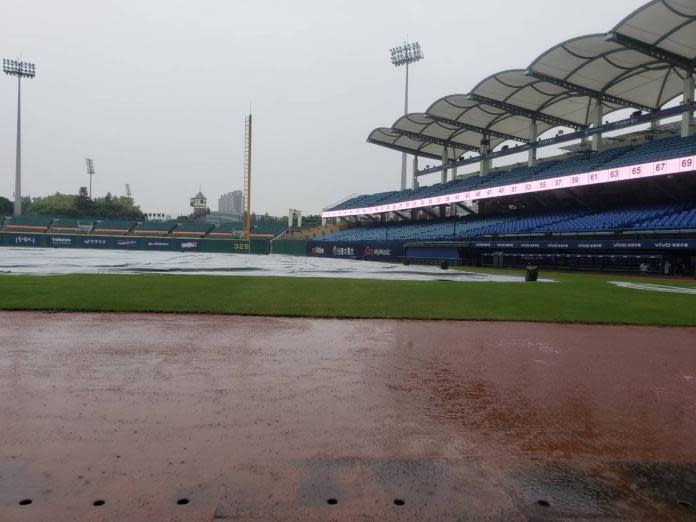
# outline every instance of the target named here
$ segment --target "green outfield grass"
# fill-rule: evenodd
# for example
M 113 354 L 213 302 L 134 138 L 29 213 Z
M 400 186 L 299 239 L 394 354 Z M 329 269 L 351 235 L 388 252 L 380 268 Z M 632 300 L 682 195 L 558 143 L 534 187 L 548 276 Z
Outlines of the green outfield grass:
M 434 281 L 418 282 L 314 278 L 160 275 L 116 275 L 0 276 L 0 310 L 184 312 L 282 316 L 472 320 L 496 320 L 670 325 L 696 325 L 696 295 L 659 293 L 620 288 L 607 283 L 613 280 L 646 282 L 695 288 L 696 282 L 632 277 L 548 272 L 543 277 L 557 279 L 557 283 L 499 283 Z

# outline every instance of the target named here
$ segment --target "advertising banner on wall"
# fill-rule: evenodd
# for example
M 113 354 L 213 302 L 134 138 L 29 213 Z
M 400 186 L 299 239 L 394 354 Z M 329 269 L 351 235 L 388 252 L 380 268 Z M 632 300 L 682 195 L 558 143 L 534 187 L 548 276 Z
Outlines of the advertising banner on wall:
M 559 250 L 604 251 L 639 250 L 696 250 L 696 239 L 673 240 L 667 239 L 637 240 L 623 239 L 621 240 L 586 240 L 540 241 L 474 241 L 468 246 L 479 249 L 510 250 L 510 249 L 523 250 L 545 250 L 550 251 Z
M 404 256 L 404 249 L 402 241 L 347 242 L 331 242 L 307 241 L 307 255 L 314 257 L 323 257 L 345 259 L 365 259 L 377 261 L 393 261 Z
M 71 247 L 75 247 L 79 246 L 77 242 L 77 238 L 68 236 L 58 235 L 60 236 L 46 236 L 46 245 L 44 246 L 55 248 Z
M 193 239 L 178 240 L 178 249 L 182 251 L 197 251 L 201 249 L 201 241 Z
M 109 248 L 108 238 L 104 237 L 79 237 L 79 246 L 85 248 Z
M 116 249 L 139 249 L 139 239 L 133 238 L 109 238 L 110 247 Z
M 4 238 L 1 244 L 5 246 L 30 247 L 40 247 L 45 246 L 45 236 L 33 234 L 11 234 L 3 234 Z
M 175 240 L 155 238 L 143 238 L 141 244 L 141 248 L 148 250 L 170 250 L 175 248 L 176 241 Z

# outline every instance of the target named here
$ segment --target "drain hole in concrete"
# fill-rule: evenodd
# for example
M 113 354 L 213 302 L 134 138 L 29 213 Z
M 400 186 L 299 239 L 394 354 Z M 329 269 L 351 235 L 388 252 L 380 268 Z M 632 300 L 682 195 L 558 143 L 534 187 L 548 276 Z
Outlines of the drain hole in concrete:
M 28 505 L 32 504 L 32 500 L 30 499 L 24 499 L 20 501 L 19 500 L 19 505 L 25 506 Z
M 402 499 L 397 498 L 397 499 L 394 500 L 394 504 L 398 506 L 402 506 L 405 505 L 405 501 Z
M 679 500 L 678 503 L 681 506 L 687 508 L 691 508 L 692 506 L 693 505 L 689 502 L 684 500 Z
M 98 506 L 103 506 L 105 503 L 105 501 L 100 499 L 101 500 L 96 500 L 93 502 L 93 506 L 100 507 Z
M 178 499 L 177 502 L 178 505 L 186 505 L 191 501 L 187 498 L 180 498 L 182 499 Z
M 333 498 L 329 498 L 327 501 L 328 504 L 331 505 L 336 505 L 337 503 L 337 499 Z
M 548 501 L 544 500 L 538 500 L 537 503 L 540 506 L 545 507 L 549 507 L 550 505 L 550 503 Z

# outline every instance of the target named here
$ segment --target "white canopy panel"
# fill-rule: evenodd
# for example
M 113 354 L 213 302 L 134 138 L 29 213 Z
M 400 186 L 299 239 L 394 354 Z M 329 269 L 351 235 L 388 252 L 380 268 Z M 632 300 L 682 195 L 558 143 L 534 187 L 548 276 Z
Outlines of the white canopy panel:
M 431 138 L 446 141 L 452 144 L 456 147 L 464 149 L 469 149 L 478 151 L 481 145 L 481 141 L 483 137 L 481 133 L 463 129 L 462 127 L 442 122 L 431 118 L 426 113 L 412 113 L 399 118 L 392 126 L 392 130 L 406 132 L 423 136 L 424 139 Z M 491 138 L 491 148 L 505 140 L 500 138 Z
M 582 126 L 588 126 L 592 123 L 590 117 L 594 99 L 589 96 L 570 92 L 565 88 L 529 75 L 526 70 L 515 69 L 500 72 L 490 76 L 482 81 L 471 91 L 474 94 L 561 119 L 570 121 Z M 621 108 L 622 106 L 607 102 L 602 102 L 603 115 Z
M 578 87 L 624 100 L 626 105 L 652 109 L 657 109 L 680 94 L 683 88 L 684 73 L 667 63 L 609 40 L 608 34 L 595 34 L 568 40 L 546 51 L 529 66 L 530 71 L 552 79 L 560 80 Z M 572 92 L 573 87 L 568 85 L 567 89 Z
M 653 0 L 632 13 L 618 24 L 612 31 L 666 51 L 686 58 L 690 60 L 696 60 L 696 3 L 692 0 Z
M 444 152 L 444 146 L 439 144 L 415 138 L 396 132 L 390 128 L 381 127 L 376 129 L 371 132 L 368 138 L 368 142 L 410 154 L 441 160 Z M 457 159 L 467 151 L 467 149 L 448 147 L 447 157 L 451 160 Z
M 433 103 L 427 110 L 426 114 L 434 118 L 441 118 L 490 131 L 507 135 L 526 142 L 529 136 L 530 118 L 518 114 L 514 114 L 506 110 L 472 100 L 469 94 L 454 94 L 442 98 Z M 550 127 L 550 125 L 538 124 L 539 134 Z

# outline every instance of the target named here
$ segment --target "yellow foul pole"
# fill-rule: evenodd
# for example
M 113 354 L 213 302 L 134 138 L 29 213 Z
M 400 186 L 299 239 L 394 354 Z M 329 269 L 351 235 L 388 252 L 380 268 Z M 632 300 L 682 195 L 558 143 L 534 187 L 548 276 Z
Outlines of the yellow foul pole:
M 251 206 L 251 183 L 252 149 L 252 116 L 250 113 L 245 120 L 244 172 L 244 202 L 245 224 L 246 238 L 248 242 L 250 253 L 251 245 L 251 229 L 252 225 Z

